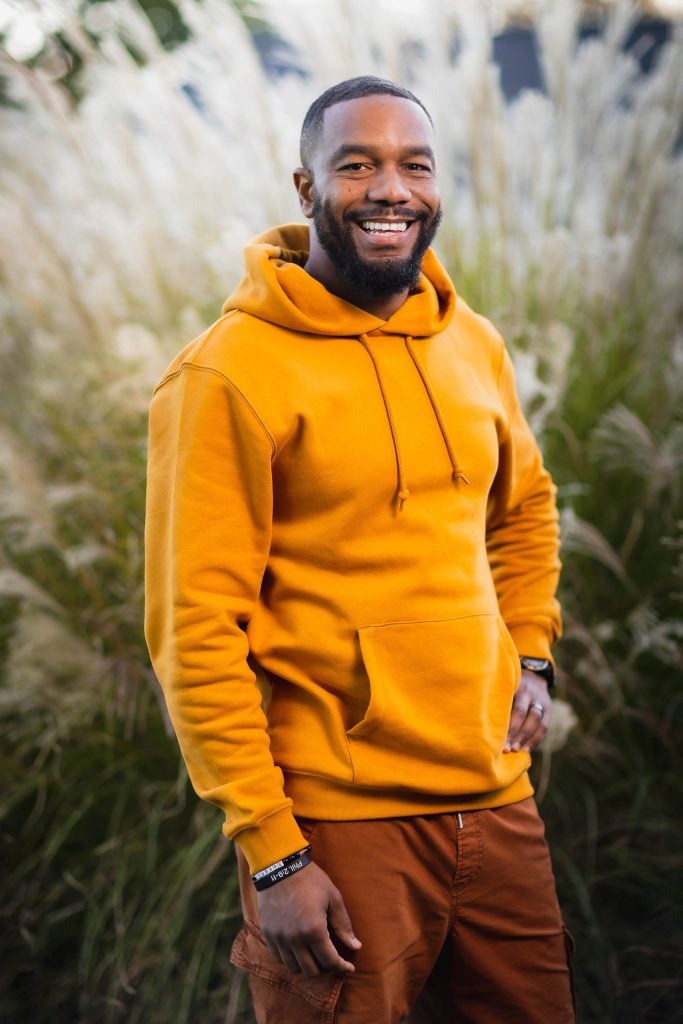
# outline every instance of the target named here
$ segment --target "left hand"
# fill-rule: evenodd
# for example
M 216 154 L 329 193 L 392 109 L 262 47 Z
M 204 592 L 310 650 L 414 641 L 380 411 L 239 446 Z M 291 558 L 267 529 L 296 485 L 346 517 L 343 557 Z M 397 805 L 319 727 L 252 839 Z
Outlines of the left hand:
M 522 749 L 532 752 L 542 741 L 548 730 L 551 714 L 552 703 L 545 678 L 523 668 L 520 683 L 514 698 L 506 742 L 504 748 L 504 752 L 516 752 Z M 542 706 L 543 714 L 539 710 L 534 704 Z

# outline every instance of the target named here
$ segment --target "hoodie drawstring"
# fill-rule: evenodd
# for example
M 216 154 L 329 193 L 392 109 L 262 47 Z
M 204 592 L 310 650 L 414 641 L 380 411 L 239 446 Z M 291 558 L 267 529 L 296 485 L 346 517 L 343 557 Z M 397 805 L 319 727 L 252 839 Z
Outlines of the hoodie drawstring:
M 359 340 L 368 354 L 373 366 L 386 413 L 395 454 L 397 473 L 397 492 L 398 512 L 402 510 L 410 494 L 406 484 L 405 473 L 396 426 L 388 395 L 379 365 L 365 334 L 359 334 Z M 444 442 L 452 468 L 452 478 L 454 482 L 461 480 L 468 485 L 469 481 L 458 462 L 444 422 L 442 414 L 430 383 L 412 347 L 412 338 L 406 335 L 404 342 L 408 352 L 415 366 L 428 398 Z
M 374 369 L 382 399 L 384 404 L 395 454 L 397 470 L 397 479 L 398 483 L 397 492 L 398 510 L 402 511 L 403 507 L 409 496 L 409 491 L 406 486 L 404 469 L 401 454 L 395 423 L 388 396 L 379 366 L 365 334 L 360 334 L 359 339 L 369 356 Z
M 455 452 L 448 434 L 443 416 L 425 370 L 421 365 L 412 346 L 412 337 L 405 336 L 405 345 L 421 379 L 436 418 L 448 454 L 452 469 L 452 477 L 454 481 L 462 480 L 466 484 L 470 483 L 458 461 Z

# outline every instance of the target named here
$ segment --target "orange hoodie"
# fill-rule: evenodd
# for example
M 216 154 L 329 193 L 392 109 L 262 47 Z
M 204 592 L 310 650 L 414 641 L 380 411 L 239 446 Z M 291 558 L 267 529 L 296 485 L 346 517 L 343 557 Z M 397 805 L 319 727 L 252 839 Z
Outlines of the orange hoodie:
M 293 815 L 327 819 L 354 819 L 504 805 L 530 795 L 527 752 L 502 753 L 513 699 L 520 675 L 518 653 L 546 658 L 560 627 L 555 591 L 559 568 L 555 491 L 518 404 L 511 363 L 498 333 L 459 298 L 432 251 L 425 256 L 419 288 L 386 322 L 334 296 L 304 271 L 309 231 L 299 225 L 279 228 L 256 239 L 246 250 L 247 276 L 225 304 L 222 318 L 176 357 L 155 391 L 151 409 L 146 546 L 146 636 L 195 790 L 226 812 L 225 833 L 240 843 L 253 872 L 306 845 Z

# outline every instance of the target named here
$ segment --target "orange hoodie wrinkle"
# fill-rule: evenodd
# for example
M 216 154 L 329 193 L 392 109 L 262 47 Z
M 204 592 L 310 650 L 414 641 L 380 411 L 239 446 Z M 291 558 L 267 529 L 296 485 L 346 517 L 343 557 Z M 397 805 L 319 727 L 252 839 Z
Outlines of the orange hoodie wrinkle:
M 225 833 L 241 844 L 253 872 L 304 846 L 296 815 L 335 820 L 499 806 L 529 796 L 528 753 L 502 753 L 512 701 L 520 677 L 518 653 L 546 657 L 561 627 L 555 592 L 559 569 L 555 491 L 517 401 L 512 365 L 496 330 L 457 297 L 433 251 L 426 254 L 419 286 L 386 322 L 330 294 L 303 269 L 309 249 L 306 225 L 287 225 L 260 236 L 245 250 L 246 276 L 226 302 L 221 319 L 177 355 L 156 389 L 151 408 L 146 533 L 146 637 L 195 790 L 225 811 Z

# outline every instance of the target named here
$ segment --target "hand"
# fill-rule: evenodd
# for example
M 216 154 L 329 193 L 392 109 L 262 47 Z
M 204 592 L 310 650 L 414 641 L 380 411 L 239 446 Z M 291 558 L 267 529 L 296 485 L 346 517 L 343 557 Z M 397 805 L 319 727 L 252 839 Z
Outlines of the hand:
M 330 934 L 331 927 L 339 941 L 352 950 L 360 949 L 361 943 L 354 935 L 350 919 L 341 895 L 326 873 L 313 862 L 306 867 L 278 883 L 258 893 L 258 903 L 261 933 L 275 959 L 283 963 L 291 973 L 302 973 L 311 978 L 327 971 L 343 974 L 352 973 L 355 967 L 338 953 Z
M 504 752 L 514 752 L 524 749 L 531 752 L 538 746 L 546 734 L 550 722 L 552 703 L 545 678 L 523 668 L 520 683 L 513 702 L 512 710 Z M 543 714 L 536 708 L 531 704 L 537 704 L 543 706 Z

